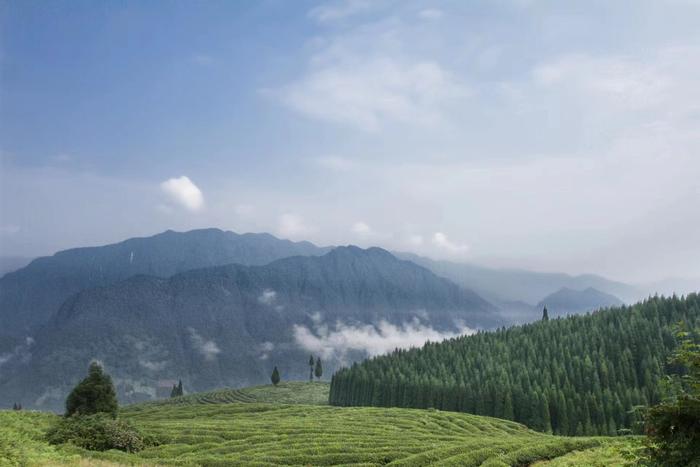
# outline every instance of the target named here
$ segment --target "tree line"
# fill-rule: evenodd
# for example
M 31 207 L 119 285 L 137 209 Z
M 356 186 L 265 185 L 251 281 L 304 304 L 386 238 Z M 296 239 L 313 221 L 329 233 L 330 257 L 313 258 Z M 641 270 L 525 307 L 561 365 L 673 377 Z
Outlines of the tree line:
M 680 322 L 688 329 L 695 329 L 700 323 L 700 298 L 696 293 L 685 297 L 653 297 L 635 305 L 603 310 L 585 315 L 550 320 L 545 312 L 541 322 L 451 339 L 441 343 L 428 343 L 420 349 L 401 350 L 342 369 L 332 376 L 329 403 L 339 406 L 369 406 L 428 408 L 465 412 L 517 421 L 537 430 L 563 435 L 613 435 L 624 429 L 633 428 L 638 420 L 633 407 L 657 404 L 663 396 L 659 381 L 666 372 L 675 370 L 667 361 L 677 343 L 673 327 Z
M 323 374 L 323 369 L 320 357 L 315 358 L 311 354 L 308 365 L 310 366 L 309 381 L 312 382 L 315 375 L 319 381 Z M 271 381 L 275 386 L 278 385 L 281 380 L 280 374 L 276 365 L 273 369 L 271 376 Z

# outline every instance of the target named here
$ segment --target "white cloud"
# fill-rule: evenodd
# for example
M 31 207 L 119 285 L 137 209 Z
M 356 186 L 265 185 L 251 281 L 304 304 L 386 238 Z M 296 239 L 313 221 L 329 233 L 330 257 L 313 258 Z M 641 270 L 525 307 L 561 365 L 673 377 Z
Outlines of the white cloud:
M 338 58 L 312 67 L 306 76 L 288 86 L 283 92 L 283 101 L 296 111 L 313 118 L 349 125 L 368 131 L 376 131 L 388 123 L 405 123 L 421 126 L 433 126 L 443 122 L 446 105 L 469 95 L 469 90 L 439 64 L 428 60 L 401 60 L 388 56 L 370 57 L 363 56 Z
M 212 340 L 208 340 L 203 337 L 193 328 L 189 326 L 188 330 L 193 347 L 208 361 L 213 361 L 221 351 L 217 344 Z
M 370 9 L 373 3 L 369 0 L 338 0 L 316 6 L 309 11 L 309 16 L 315 20 L 321 23 L 342 19 Z
M 353 168 L 353 162 L 349 159 L 339 156 L 331 155 L 314 159 L 315 164 L 325 169 L 337 172 L 345 172 Z
M 199 211 L 204 205 L 204 199 L 201 191 L 188 177 L 184 175 L 178 178 L 172 178 L 165 181 L 160 184 L 161 189 L 174 201 L 190 211 Z
M 327 359 L 334 358 L 343 361 L 347 353 L 351 351 L 363 351 L 369 356 L 381 355 L 392 351 L 397 348 L 419 347 L 428 341 L 436 342 L 466 334 L 471 334 L 475 331 L 463 325 L 455 332 L 442 332 L 420 323 L 418 318 L 400 325 L 395 325 L 383 320 L 376 325 L 349 325 L 339 322 L 332 328 L 316 324 L 313 330 L 301 325 L 295 325 L 293 329 L 294 337 L 297 344 L 304 349 Z
M 269 357 L 271 352 L 274 351 L 275 347 L 274 343 L 267 341 L 265 342 L 264 342 L 258 346 L 258 354 L 259 352 L 258 358 L 261 360 L 267 360 Z
M 354 223 L 352 227 L 352 232 L 360 236 L 367 236 L 372 235 L 373 231 L 369 225 L 364 222 L 360 221 L 355 223 Z
M 192 61 L 197 64 L 202 65 L 210 65 L 214 63 L 214 59 L 211 55 L 205 54 L 196 54 L 192 56 Z
M 463 254 L 469 251 L 469 246 L 465 244 L 460 244 L 454 243 L 448 239 L 448 238 L 444 233 L 440 232 L 435 232 L 432 238 L 432 243 L 436 246 L 449 252 L 457 254 Z
M 293 213 L 285 213 L 279 217 L 277 232 L 284 237 L 293 238 L 309 234 L 315 231 L 315 229 L 305 224 L 302 217 Z
M 17 225 L 9 224 L 11 225 L 4 225 L 0 226 L 0 235 L 14 235 L 20 232 L 21 228 Z
M 408 244 L 415 247 L 419 247 L 419 246 L 423 245 L 424 241 L 423 236 L 417 234 L 413 234 L 408 236 L 407 241 Z
M 443 11 L 438 9 L 429 8 L 427 9 L 421 10 L 418 14 L 420 18 L 428 20 L 435 20 L 439 19 L 443 17 L 444 13 Z
M 255 211 L 255 207 L 249 204 L 237 204 L 233 209 L 235 214 L 241 217 L 246 217 L 252 215 Z
M 268 305 L 272 305 L 276 300 L 277 295 L 276 291 L 275 291 L 271 289 L 265 289 L 258 298 L 258 301 L 263 304 Z

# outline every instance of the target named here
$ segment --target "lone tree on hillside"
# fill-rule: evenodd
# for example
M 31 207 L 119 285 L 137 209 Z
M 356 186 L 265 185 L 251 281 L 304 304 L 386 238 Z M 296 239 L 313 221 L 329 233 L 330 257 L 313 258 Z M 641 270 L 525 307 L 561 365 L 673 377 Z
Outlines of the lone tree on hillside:
M 88 415 L 102 412 L 109 414 L 116 419 L 118 406 L 116 394 L 111 377 L 104 372 L 102 367 L 96 362 L 92 362 L 89 367 L 88 376 L 79 383 L 71 392 L 66 400 L 66 416 L 70 416 L 74 414 Z
M 315 364 L 313 355 L 310 355 L 309 364 L 310 370 L 309 377 L 309 381 L 312 382 L 313 381 L 314 371 L 314 366 Z
M 545 306 L 543 310 L 542 321 L 548 321 L 549 319 L 547 307 Z
M 276 366 L 275 366 L 271 375 L 271 382 L 276 386 L 278 385 L 280 381 L 280 377 L 279 372 Z
M 314 373 L 318 380 L 319 378 L 319 381 L 321 377 L 323 373 L 323 371 L 321 361 L 319 356 L 316 361 Z

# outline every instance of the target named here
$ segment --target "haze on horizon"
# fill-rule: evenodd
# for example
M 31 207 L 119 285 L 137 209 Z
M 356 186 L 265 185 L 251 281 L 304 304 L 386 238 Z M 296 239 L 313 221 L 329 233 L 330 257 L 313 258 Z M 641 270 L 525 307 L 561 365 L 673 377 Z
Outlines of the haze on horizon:
M 700 27 L 700 3 L 692 0 L 551 2 L 547 1 L 406 2 L 357 0 L 293 2 L 270 1 L 158 4 L 154 2 L 4 2 L 0 9 L 0 255 L 39 256 L 72 247 L 104 244 L 163 231 L 213 227 L 240 232 L 270 232 L 281 237 L 325 244 L 375 245 L 455 261 L 575 273 L 590 272 L 629 282 L 654 281 L 669 277 L 700 278 Z

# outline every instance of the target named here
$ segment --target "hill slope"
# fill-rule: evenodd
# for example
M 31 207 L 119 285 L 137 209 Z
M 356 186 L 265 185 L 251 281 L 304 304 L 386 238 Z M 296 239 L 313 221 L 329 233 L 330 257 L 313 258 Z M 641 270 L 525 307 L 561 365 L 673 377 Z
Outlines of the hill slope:
M 494 416 L 519 421 L 535 429 L 563 434 L 614 434 L 618 428 L 631 427 L 633 420 L 630 410 L 633 406 L 659 402 L 658 382 L 663 375 L 666 360 L 676 343 L 671 327 L 682 320 L 692 329 L 700 324 L 700 296 L 692 294 L 685 298 L 654 298 L 637 305 L 543 322 L 429 344 L 420 349 L 395 352 L 337 372 L 332 378 L 330 404 L 344 406 L 369 405 L 379 406 L 430 407 Z
M 121 415 L 148 433 L 158 437 L 163 443 L 134 454 L 112 451 L 99 453 L 46 445 L 41 439 L 39 426 L 48 426 L 56 416 L 45 414 L 0 412 L 0 423 L 11 428 L 0 433 L 0 453 L 20 465 L 30 456 L 44 460 L 57 459 L 71 461 L 69 453 L 78 453 L 91 463 L 101 459 L 129 465 L 143 463 L 162 465 L 241 465 L 252 466 L 275 465 L 405 465 L 409 466 L 428 465 L 493 466 L 525 465 L 537 460 L 556 457 L 572 451 L 600 445 L 605 440 L 592 438 L 564 438 L 536 433 L 517 423 L 485 417 L 446 412 L 405 409 L 359 408 L 341 408 L 324 406 L 234 403 L 215 405 L 178 405 L 141 407 L 136 410 L 124 410 Z M 5 436 L 22 437 L 25 447 L 4 453 L 2 440 Z
M 319 405 L 328 405 L 328 399 L 330 387 L 329 383 L 316 381 L 312 382 L 288 381 L 290 382 L 280 382 L 277 386 L 267 385 L 248 387 L 237 389 L 228 388 L 190 394 L 178 397 L 146 402 L 127 406 L 124 410 L 128 411 L 137 410 L 143 408 L 164 405 L 181 405 L 239 403 L 265 403 Z
M 548 309 L 550 317 L 564 316 L 577 313 L 592 311 L 602 308 L 613 306 L 619 306 L 624 305 L 622 301 L 613 295 L 605 293 L 590 287 L 584 290 L 576 290 L 565 287 L 549 295 L 539 302 L 536 308 L 541 311 L 545 305 Z
M 190 269 L 234 263 L 249 265 L 262 265 L 278 259 L 298 255 L 318 255 L 326 253 L 330 249 L 317 247 L 307 242 L 294 242 L 278 239 L 268 234 L 238 234 L 217 229 L 202 229 L 182 233 L 169 231 L 145 238 L 134 238 L 118 243 L 99 247 L 77 248 L 59 252 L 52 256 L 34 259 L 28 266 L 0 277 L 0 320 L 4 325 L 1 334 L 25 336 L 36 326 L 46 323 L 68 297 L 85 289 L 113 284 L 137 274 L 145 274 L 161 277 L 167 277 Z
M 230 265 L 189 271 L 167 278 L 140 275 L 110 286 L 88 290 L 71 297 L 36 338 L 36 342 L 21 348 L 3 365 L 0 391 L 4 396 L 0 405 L 10 406 L 13 401 L 22 401 L 25 407 L 59 407 L 66 392 L 82 376 L 91 358 L 101 360 L 115 380 L 122 402 L 134 402 L 152 397 L 160 380 L 182 379 L 188 389 L 200 391 L 223 386 L 238 387 L 268 382 L 273 365 L 279 366 L 283 379 L 306 379 L 309 353 L 324 356 L 326 375 L 331 373 L 338 360 L 351 361 L 366 357 L 365 350 L 385 338 L 372 325 L 382 325 L 396 334 L 429 331 L 429 336 L 452 335 L 467 327 L 493 327 L 501 324 L 492 306 L 473 293 L 410 262 L 399 260 L 379 248 L 340 247 L 321 257 L 291 257 L 262 266 Z

